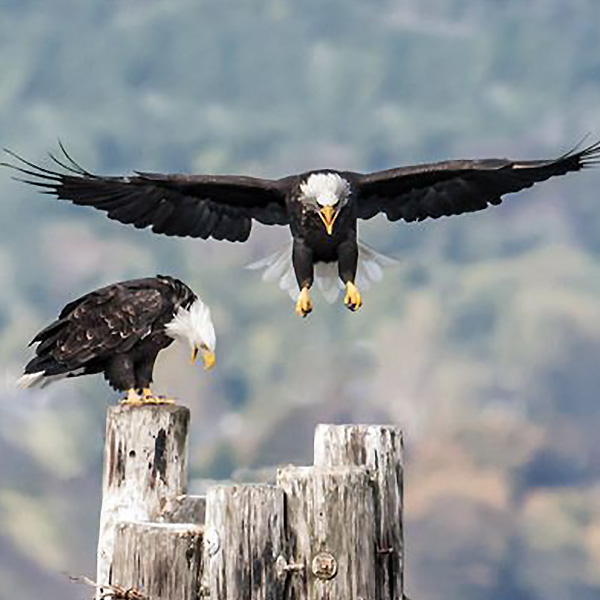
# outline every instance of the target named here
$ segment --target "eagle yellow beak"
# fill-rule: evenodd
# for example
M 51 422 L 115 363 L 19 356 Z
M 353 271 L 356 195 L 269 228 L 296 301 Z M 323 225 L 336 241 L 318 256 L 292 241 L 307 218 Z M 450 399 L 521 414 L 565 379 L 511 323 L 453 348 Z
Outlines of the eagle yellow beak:
M 320 209 L 319 213 L 318 213 L 325 226 L 328 235 L 332 235 L 333 229 L 333 225 L 339 212 L 335 208 L 329 205 L 326 205 Z
M 204 369 L 208 370 L 212 369 L 215 365 L 216 361 L 216 357 L 214 352 L 207 350 L 201 349 L 201 355 L 204 365 Z M 192 354 L 192 364 L 194 364 L 200 351 L 199 347 L 194 347 Z
M 208 371 L 212 369 L 215 365 L 216 361 L 216 357 L 214 352 L 210 351 L 203 351 L 202 356 L 203 361 L 204 365 L 204 370 Z

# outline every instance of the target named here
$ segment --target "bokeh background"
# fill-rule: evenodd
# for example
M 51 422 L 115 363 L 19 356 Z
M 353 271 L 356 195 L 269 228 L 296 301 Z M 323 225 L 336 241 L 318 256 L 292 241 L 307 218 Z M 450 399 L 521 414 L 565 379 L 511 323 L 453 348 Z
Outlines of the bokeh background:
M 406 435 L 406 528 L 408 593 L 415 600 L 589 600 L 600 595 L 600 171 L 571 175 L 508 198 L 502 206 L 472 215 L 419 224 L 391 224 L 381 217 L 361 226 L 361 238 L 401 261 L 365 297 L 365 306 L 357 316 L 316 296 L 316 311 L 306 320 L 295 318 L 289 297 L 243 266 L 279 248 L 289 238 L 284 228 L 255 227 L 250 242 L 242 245 L 160 237 L 108 221 L 101 213 L 48 199 L 0 172 L 0 598 L 60 600 L 89 597 L 89 591 L 68 582 L 62 572 L 94 575 L 105 410 L 117 400 L 100 379 L 73 381 L 37 392 L 16 392 L 13 383 L 28 355 L 27 342 L 70 299 L 97 286 L 126 278 L 166 273 L 182 277 L 211 304 L 219 336 L 217 369 L 208 375 L 189 365 L 186 354 L 174 347 L 160 356 L 156 387 L 175 393 L 192 411 L 191 470 L 193 490 L 211 479 L 262 480 L 277 463 L 311 463 L 312 431 L 317 422 L 398 423 Z M 313 166 L 371 170 L 448 158 L 490 157 L 539 158 L 560 155 L 588 133 L 600 137 L 600 3 L 596 0 L 169 0 L 0 0 L 0 142 L 33 160 L 44 161 L 59 137 L 86 168 L 111 175 L 137 170 L 237 173 L 277 177 Z

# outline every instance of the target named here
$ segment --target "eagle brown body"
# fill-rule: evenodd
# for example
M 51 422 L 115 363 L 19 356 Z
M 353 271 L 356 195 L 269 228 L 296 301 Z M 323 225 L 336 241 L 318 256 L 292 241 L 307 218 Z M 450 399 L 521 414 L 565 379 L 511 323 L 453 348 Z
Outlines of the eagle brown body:
M 169 346 L 176 338 L 168 329 L 181 311 L 188 311 L 200 301 L 188 286 L 177 279 L 165 275 L 115 283 L 87 294 L 65 306 L 55 321 L 36 335 L 30 345 L 37 344 L 35 357 L 26 365 L 23 376 L 19 381 L 20 387 L 44 386 L 58 379 L 101 373 L 113 388 L 120 391 L 149 391 L 152 381 L 153 369 L 158 353 Z
M 64 170 L 56 171 L 43 168 L 10 153 L 21 165 L 8 165 L 33 178 L 28 182 L 75 204 L 92 206 L 106 212 L 109 218 L 141 228 L 151 227 L 154 233 L 243 242 L 249 237 L 253 221 L 271 225 L 288 225 L 293 239 L 292 261 L 300 293 L 296 309 L 304 317 L 313 308 L 307 293 L 313 283 L 315 262 L 338 262 L 340 280 L 346 287 L 346 305 L 353 310 L 359 308 L 362 301 L 354 283 L 359 255 L 357 240 L 357 220 L 371 218 L 382 212 L 390 221 L 402 220 L 410 222 L 483 210 L 488 206 L 500 204 L 505 194 L 514 193 L 551 178 L 598 164 L 600 157 L 600 142 L 586 148 L 567 153 L 555 159 L 519 161 L 504 159 L 458 160 L 404 167 L 366 174 L 328 170 L 312 171 L 275 180 L 236 176 L 137 173 L 128 177 L 104 177 L 89 173 L 76 164 L 63 149 L 64 159 L 51 158 Z

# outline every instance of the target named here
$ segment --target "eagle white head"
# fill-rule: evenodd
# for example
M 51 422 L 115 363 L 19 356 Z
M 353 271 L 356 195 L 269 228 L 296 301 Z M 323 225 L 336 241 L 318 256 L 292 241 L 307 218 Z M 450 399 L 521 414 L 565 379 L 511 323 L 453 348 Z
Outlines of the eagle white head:
M 313 173 L 300 186 L 301 193 L 304 199 L 312 200 L 321 206 L 333 206 L 346 200 L 350 192 L 350 186 L 349 182 L 338 174 L 333 172 L 324 172 L 320 173 Z
M 169 337 L 187 343 L 190 347 L 192 354 L 192 363 L 200 352 L 206 370 L 211 369 L 215 363 L 216 335 L 209 307 L 198 297 L 188 308 L 179 307 L 174 317 L 165 327 L 165 331 Z
M 315 206 L 328 234 L 331 235 L 333 231 L 333 225 L 342 207 L 347 203 L 351 190 L 350 183 L 338 174 L 334 172 L 322 172 L 320 173 L 312 173 L 304 182 L 300 184 L 300 197 L 303 202 Z

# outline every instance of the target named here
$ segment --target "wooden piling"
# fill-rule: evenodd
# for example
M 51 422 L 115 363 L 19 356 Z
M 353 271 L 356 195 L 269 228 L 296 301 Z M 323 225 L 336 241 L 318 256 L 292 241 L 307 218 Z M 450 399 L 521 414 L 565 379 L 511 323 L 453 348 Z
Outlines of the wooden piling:
M 375 555 L 376 533 L 374 519 L 374 497 L 370 478 L 366 469 L 355 467 L 318 468 L 306 467 L 287 467 L 278 472 L 278 483 L 286 494 L 286 517 L 291 561 L 303 567 L 299 571 L 290 575 L 290 598 L 297 600 L 372 600 L 375 596 Z
M 116 407 L 109 409 L 105 454 L 104 487 L 98 555 L 98 583 L 120 591 L 130 589 L 149 600 L 403 600 L 402 477 L 402 434 L 393 427 L 354 425 L 318 425 L 315 436 L 314 467 L 285 467 L 278 472 L 277 485 L 235 485 L 210 487 L 206 496 L 185 496 L 187 438 L 189 413 L 184 407 L 164 406 Z
M 377 598 L 383 600 L 403 600 L 404 551 L 402 514 L 403 508 L 403 441 L 401 431 L 397 428 L 386 426 L 362 425 L 334 425 L 322 424 L 317 426 L 314 441 L 314 463 L 316 467 L 328 467 L 356 465 L 366 467 L 372 475 L 374 487 L 375 517 L 377 531 L 376 554 L 376 578 Z
M 182 495 L 169 502 L 161 512 L 159 522 L 168 523 L 190 523 L 200 525 L 204 524 L 206 512 L 206 496 L 192 495 Z
M 237 486 L 217 486 L 208 490 L 206 507 L 205 560 L 206 567 L 205 590 L 213 600 L 273 600 L 282 598 L 286 581 L 286 571 L 279 568 L 286 554 L 284 518 L 284 495 L 282 490 L 270 485 L 241 485 Z
M 118 406 L 108 408 L 104 462 L 103 493 L 97 561 L 97 584 L 102 585 L 114 583 L 112 571 L 116 526 L 119 522 L 127 521 L 140 522 L 158 520 L 161 512 L 169 502 L 185 493 L 187 484 L 187 436 L 189 420 L 188 408 L 173 405 Z
M 203 553 L 203 536 L 201 527 L 187 524 L 119 523 L 116 530 L 113 570 L 113 578 L 123 589 L 134 589 L 150 600 L 198 600 L 200 593 Z

